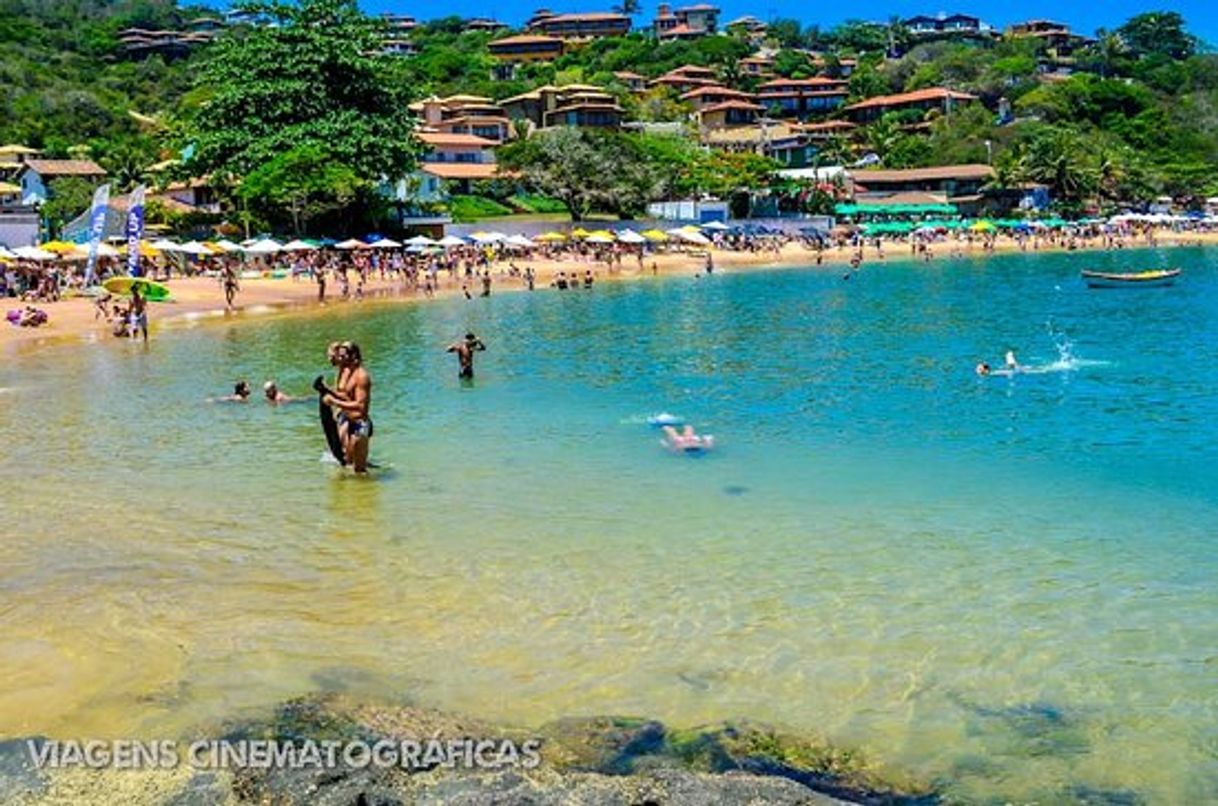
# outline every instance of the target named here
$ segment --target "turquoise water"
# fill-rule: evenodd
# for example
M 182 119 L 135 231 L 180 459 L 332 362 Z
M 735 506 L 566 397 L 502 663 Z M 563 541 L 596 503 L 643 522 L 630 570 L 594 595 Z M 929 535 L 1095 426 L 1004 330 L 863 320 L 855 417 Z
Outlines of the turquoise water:
M 319 315 L 252 318 L 160 331 L 149 350 L 125 342 L 55 348 L 8 360 L 0 373 L 6 531 L 0 551 L 0 735 L 165 735 L 307 691 L 334 688 L 419 702 L 528 725 L 567 714 L 640 713 L 681 725 L 749 715 L 861 748 L 879 762 L 935 781 L 961 800 L 1218 802 L 1218 462 L 1218 273 L 1212 251 L 1007 257 L 985 262 L 870 265 L 848 282 L 832 269 L 653 280 L 421 305 L 353 305 Z M 301 393 L 324 367 L 324 344 L 343 337 L 360 342 L 375 380 L 373 458 L 386 467 L 367 481 L 324 464 L 315 407 L 206 404 L 242 377 Z M 1186 276 L 1174 288 L 1089 292 L 1076 277 L 1081 267 L 1126 265 L 1181 264 Z M 679 412 L 720 445 L 700 459 L 667 454 L 644 419 L 659 411 Z M 472 327 L 487 343 L 474 385 L 461 385 L 445 346 Z M 978 360 L 999 364 L 1008 348 L 1035 371 L 1010 378 L 975 376 Z

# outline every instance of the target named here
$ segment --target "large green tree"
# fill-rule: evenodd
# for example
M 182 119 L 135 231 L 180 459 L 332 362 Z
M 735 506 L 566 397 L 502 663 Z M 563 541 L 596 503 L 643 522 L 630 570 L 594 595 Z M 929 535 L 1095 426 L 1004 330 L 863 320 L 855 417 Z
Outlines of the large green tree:
M 205 97 L 188 122 L 182 137 L 188 153 L 186 168 L 195 175 L 246 176 L 293 149 L 313 149 L 349 169 L 360 179 L 370 182 L 402 176 L 413 168 L 417 152 L 405 85 L 395 80 L 392 58 L 382 55 L 381 23 L 364 15 L 353 0 L 302 0 L 297 4 L 253 1 L 240 7 L 269 17 L 275 25 L 242 28 L 225 34 L 199 72 L 198 83 Z

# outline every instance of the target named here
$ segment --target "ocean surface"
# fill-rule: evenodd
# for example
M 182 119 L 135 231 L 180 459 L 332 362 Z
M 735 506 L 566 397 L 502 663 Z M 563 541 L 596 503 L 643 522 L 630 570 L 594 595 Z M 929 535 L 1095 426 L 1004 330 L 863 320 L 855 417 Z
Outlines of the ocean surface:
M 321 313 L 241 317 L 161 330 L 150 345 L 105 341 L 8 356 L 1 369 L 0 737 L 166 737 L 319 689 L 398 698 L 527 726 L 570 714 L 640 714 L 684 727 L 741 715 L 822 736 L 932 781 L 961 801 L 1218 803 L 1218 252 L 1195 249 L 1106 255 L 1015 255 L 983 261 L 869 264 L 847 281 L 836 268 L 665 278 L 420 305 L 356 303 Z M 316 406 L 208 403 L 242 378 L 306 396 L 334 339 L 357 340 L 373 375 L 375 475 L 361 480 L 325 462 Z M 1183 266 L 1175 288 L 1088 291 L 1079 269 Z M 674 412 L 717 439 L 717 450 L 697 458 L 667 453 L 647 417 Z M 486 341 L 473 384 L 461 383 L 445 346 L 472 328 Z M 1029 370 L 1010 377 L 977 377 L 978 361 L 999 365 L 1010 349 Z

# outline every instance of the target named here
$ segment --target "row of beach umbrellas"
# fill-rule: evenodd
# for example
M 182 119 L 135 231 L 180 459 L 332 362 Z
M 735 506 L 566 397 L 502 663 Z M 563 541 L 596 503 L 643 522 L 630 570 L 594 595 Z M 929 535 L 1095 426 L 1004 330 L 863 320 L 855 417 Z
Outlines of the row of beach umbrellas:
M 474 232 L 467 238 L 451 235 L 438 239 L 418 235 L 400 242 L 389 238 L 377 237 L 370 241 L 351 239 L 339 242 L 295 239 L 284 243 L 269 238 L 252 239 L 239 244 L 226 239 L 204 242 L 194 240 L 182 243 L 166 239 L 140 242 L 141 255 L 152 256 L 165 253 L 204 257 L 233 253 L 260 255 L 317 250 L 324 247 L 332 247 L 340 250 L 385 249 L 407 248 L 412 251 L 473 245 L 483 246 L 498 245 L 508 248 L 530 249 L 539 245 L 572 241 L 594 244 L 620 243 L 634 245 L 672 241 L 707 246 L 711 242 L 702 232 L 728 230 L 727 226 L 717 221 L 700 227 L 691 225 L 666 230 L 650 229 L 640 233 L 630 229 L 613 231 L 576 228 L 568 232 L 550 231 L 532 238 L 519 234 L 509 235 L 499 232 Z M 53 241 L 37 246 L 26 246 L 10 250 L 0 246 L 0 259 L 19 259 L 37 261 L 88 259 L 89 245 L 62 241 Z M 98 257 L 118 257 L 126 254 L 126 244 L 118 247 L 103 242 L 97 246 Z

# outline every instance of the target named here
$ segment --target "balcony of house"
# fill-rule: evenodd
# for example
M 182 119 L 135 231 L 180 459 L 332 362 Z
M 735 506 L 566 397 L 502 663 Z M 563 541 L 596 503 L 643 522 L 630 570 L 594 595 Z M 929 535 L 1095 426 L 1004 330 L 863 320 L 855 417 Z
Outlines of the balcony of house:
M 736 90 L 720 85 L 711 84 L 696 88 L 680 95 L 678 99 L 692 105 L 696 112 L 708 107 L 730 101 L 749 102 L 754 102 L 755 98 L 751 94 Z
M 741 100 L 731 100 L 705 107 L 699 111 L 697 116 L 700 128 L 705 131 L 709 130 L 754 125 L 764 111 L 763 107 L 758 104 Z
M 588 39 L 623 36 L 630 32 L 631 19 L 624 14 L 608 13 L 552 14 L 538 11 L 526 26 L 530 32 L 567 39 Z
M 564 52 L 564 42 L 560 38 L 542 35 L 519 35 L 493 41 L 488 44 L 488 49 L 492 57 L 502 61 L 519 62 L 552 61 L 561 57 Z
M 774 109 L 780 116 L 803 118 L 808 116 L 826 114 L 842 106 L 848 95 L 848 82 L 825 78 L 801 79 L 788 79 L 775 80 L 761 86 L 758 91 L 757 101 L 767 109 Z
M 593 102 L 576 102 L 547 112 L 543 115 L 543 127 L 568 126 L 595 128 L 620 128 L 624 111 L 615 103 Z
M 619 71 L 614 73 L 614 78 L 633 93 L 637 93 L 644 92 L 647 87 L 647 78 L 639 74 L 628 71 Z

